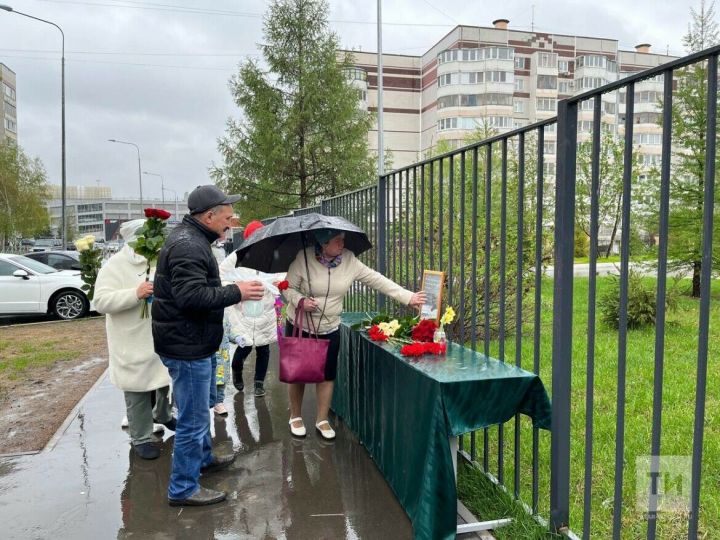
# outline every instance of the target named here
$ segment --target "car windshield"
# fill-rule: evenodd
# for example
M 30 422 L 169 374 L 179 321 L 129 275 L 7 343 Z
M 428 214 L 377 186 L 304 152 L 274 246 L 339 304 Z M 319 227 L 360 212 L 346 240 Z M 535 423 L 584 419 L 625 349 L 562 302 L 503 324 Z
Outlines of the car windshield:
M 20 264 L 28 268 L 37 273 L 41 274 L 45 274 L 56 273 L 57 270 L 45 264 L 27 257 L 21 256 L 14 256 L 9 259 Z

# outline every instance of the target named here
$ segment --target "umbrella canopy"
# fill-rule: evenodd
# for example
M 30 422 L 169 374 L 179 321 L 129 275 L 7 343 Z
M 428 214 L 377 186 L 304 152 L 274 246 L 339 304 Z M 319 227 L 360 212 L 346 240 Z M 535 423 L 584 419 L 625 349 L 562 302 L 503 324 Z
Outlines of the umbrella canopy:
M 237 250 L 237 266 L 242 266 L 270 273 L 286 272 L 300 250 L 307 246 L 311 246 L 315 241 L 312 231 L 322 229 L 335 229 L 345 232 L 345 247 L 358 255 L 372 248 L 372 244 L 363 230 L 352 223 L 340 217 L 312 213 L 300 216 L 278 218 L 276 221 L 256 231 L 245 240 Z

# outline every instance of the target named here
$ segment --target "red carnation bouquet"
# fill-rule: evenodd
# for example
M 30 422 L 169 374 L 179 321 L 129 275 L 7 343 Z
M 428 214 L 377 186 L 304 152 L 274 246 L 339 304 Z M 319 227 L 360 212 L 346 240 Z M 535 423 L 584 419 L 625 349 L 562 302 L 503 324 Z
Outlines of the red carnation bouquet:
M 166 238 L 166 220 L 172 215 L 164 209 L 146 208 L 144 212 L 147 219 L 144 225 L 138 232 L 137 239 L 129 244 L 137 254 L 143 256 L 147 260 L 146 281 L 149 281 L 151 267 L 156 261 Z M 141 311 L 141 318 L 145 318 L 149 317 L 149 305 L 152 301 L 152 295 L 142 302 Z
M 446 352 L 446 343 L 422 342 L 416 342 L 418 341 L 405 345 L 400 349 L 400 353 L 404 356 L 417 357 L 427 354 L 438 355 L 444 355 Z
M 433 319 L 425 319 L 420 321 L 416 326 L 414 326 L 411 332 L 411 336 L 414 341 L 423 342 L 432 342 L 433 340 L 434 334 L 437 328 L 437 322 Z

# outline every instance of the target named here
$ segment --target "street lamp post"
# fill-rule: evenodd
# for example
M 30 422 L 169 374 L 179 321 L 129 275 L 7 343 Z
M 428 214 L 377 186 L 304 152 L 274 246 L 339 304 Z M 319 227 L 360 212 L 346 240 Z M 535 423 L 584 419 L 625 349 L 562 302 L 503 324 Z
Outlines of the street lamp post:
M 53 22 L 14 10 L 11 6 L 0 4 L 0 10 L 2 10 L 13 13 L 41 22 L 48 24 L 56 28 L 60 31 L 62 38 L 61 61 L 61 169 L 61 237 L 64 250 L 66 248 L 66 137 L 65 114 L 65 62 L 64 51 L 65 40 L 64 33 L 61 27 Z
M 164 194 L 165 190 L 164 185 L 164 181 L 163 176 L 159 174 L 146 171 L 143 171 L 143 174 L 147 175 L 156 176 L 160 178 L 161 182 L 161 192 L 162 204 L 164 208 L 165 203 Z
M 143 201 L 142 182 L 141 163 L 140 152 L 139 148 L 137 144 L 131 142 L 113 139 L 108 139 L 109 143 L 110 142 L 129 145 L 134 146 L 137 152 L 138 160 L 138 168 L 139 188 L 140 200 L 141 212 L 142 214 Z
M 169 191 L 173 193 L 175 197 L 175 220 L 179 219 L 178 216 L 178 202 L 177 193 L 175 190 L 168 188 L 163 188 L 163 191 Z

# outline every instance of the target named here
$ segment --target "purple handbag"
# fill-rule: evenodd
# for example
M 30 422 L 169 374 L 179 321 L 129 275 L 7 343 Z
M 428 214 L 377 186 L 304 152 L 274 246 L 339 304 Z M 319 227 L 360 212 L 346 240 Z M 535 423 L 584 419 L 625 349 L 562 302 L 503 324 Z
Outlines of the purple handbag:
M 279 336 L 278 341 L 280 355 L 279 368 L 279 380 L 286 383 L 316 383 L 325 381 L 325 368 L 329 344 L 329 340 L 317 338 L 316 332 L 310 337 L 302 337 L 303 321 L 307 313 L 304 308 L 304 299 L 301 299 L 296 310 L 294 327 L 292 337 Z M 310 328 L 306 331 L 310 334 Z

